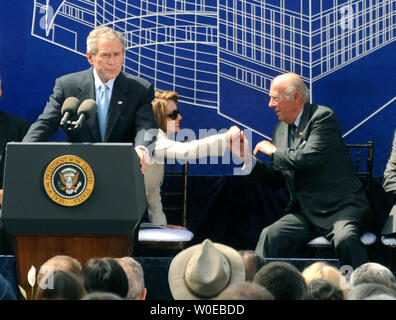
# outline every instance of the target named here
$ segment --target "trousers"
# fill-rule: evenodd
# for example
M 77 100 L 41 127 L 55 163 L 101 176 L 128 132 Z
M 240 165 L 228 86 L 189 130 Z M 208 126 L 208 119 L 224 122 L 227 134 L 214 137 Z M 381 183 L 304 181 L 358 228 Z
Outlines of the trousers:
M 326 237 L 334 246 L 335 253 L 339 260 L 341 265 L 349 265 L 355 268 L 369 261 L 366 249 L 360 239 L 361 233 L 361 227 L 358 222 L 341 218 L 338 220 L 326 230 L 317 227 L 302 213 L 289 213 L 271 225 L 263 229 L 255 250 L 257 254 L 266 258 L 281 258 L 296 257 L 302 247 L 315 237 L 322 236 Z

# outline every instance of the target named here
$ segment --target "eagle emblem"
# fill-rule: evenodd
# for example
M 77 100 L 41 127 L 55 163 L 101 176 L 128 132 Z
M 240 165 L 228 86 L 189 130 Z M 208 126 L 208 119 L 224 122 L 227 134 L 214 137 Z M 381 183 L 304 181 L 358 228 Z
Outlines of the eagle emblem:
M 79 188 L 80 188 L 82 183 L 77 181 L 79 177 L 79 172 L 71 168 L 67 168 L 59 172 L 59 176 L 62 186 L 60 189 L 70 195 L 70 194 L 77 193 Z

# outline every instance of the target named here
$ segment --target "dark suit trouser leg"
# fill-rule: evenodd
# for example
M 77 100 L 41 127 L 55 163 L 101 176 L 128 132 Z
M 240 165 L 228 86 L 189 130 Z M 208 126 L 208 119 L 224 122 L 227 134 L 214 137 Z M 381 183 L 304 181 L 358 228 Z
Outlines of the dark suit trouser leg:
M 301 247 L 314 238 L 317 234 L 311 222 L 302 214 L 288 214 L 283 217 L 271 225 L 265 228 L 262 232 L 255 250 L 257 254 L 266 258 L 282 258 L 295 257 Z
M 346 265 L 351 265 L 354 269 L 365 263 L 369 262 L 368 255 L 366 249 L 364 245 L 360 239 L 360 235 L 361 235 L 358 224 L 347 220 L 342 220 L 335 222 L 331 234 L 333 238 L 334 246 L 336 254 L 340 261 L 340 266 Z

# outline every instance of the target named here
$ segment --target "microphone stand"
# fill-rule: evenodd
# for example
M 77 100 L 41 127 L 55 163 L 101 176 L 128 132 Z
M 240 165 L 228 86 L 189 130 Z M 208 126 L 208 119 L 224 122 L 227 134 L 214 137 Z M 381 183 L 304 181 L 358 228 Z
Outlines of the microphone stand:
M 67 141 L 68 142 L 72 142 L 73 131 L 74 125 L 72 122 L 73 121 L 68 120 L 62 127 L 64 130 L 66 135 Z

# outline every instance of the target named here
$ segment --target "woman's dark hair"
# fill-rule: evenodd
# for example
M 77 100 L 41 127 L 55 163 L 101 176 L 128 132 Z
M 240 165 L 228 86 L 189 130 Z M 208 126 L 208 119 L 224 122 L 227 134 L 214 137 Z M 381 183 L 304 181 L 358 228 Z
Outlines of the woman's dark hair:
M 82 273 L 84 285 L 87 292 L 88 293 L 95 291 L 111 292 L 116 294 L 123 298 L 127 297 L 128 289 L 129 289 L 127 276 L 122 268 L 117 261 L 113 258 L 92 258 L 83 266 Z

